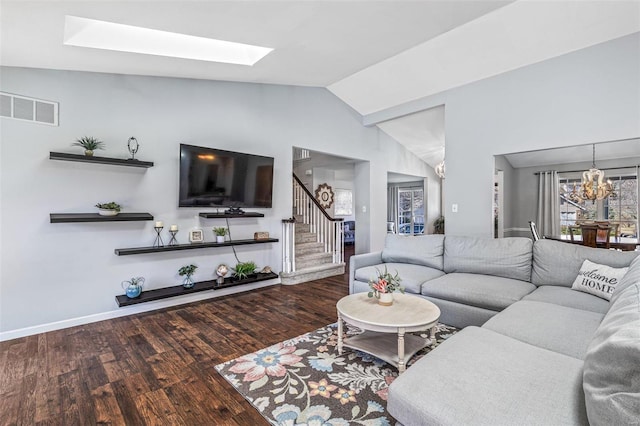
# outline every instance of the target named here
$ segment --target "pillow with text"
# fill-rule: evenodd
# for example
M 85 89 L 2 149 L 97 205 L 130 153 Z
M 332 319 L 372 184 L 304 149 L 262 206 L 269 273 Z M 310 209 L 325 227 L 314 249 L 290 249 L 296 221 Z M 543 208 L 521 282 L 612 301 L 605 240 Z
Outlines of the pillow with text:
M 616 286 L 629 269 L 628 267 L 620 268 L 615 268 L 605 265 L 594 263 L 588 260 L 585 260 L 571 288 L 575 290 L 585 292 L 607 300 L 610 300 Z

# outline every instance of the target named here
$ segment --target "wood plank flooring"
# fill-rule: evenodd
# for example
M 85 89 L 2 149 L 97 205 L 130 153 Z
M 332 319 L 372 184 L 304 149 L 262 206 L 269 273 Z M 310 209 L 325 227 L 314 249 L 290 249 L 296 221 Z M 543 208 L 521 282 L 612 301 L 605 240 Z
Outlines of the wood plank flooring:
M 335 303 L 348 292 L 348 275 L 340 276 L 292 286 L 279 285 L 248 292 L 12 340 L 0 343 L 0 425 L 265 425 L 269 424 L 214 369 L 215 365 L 278 342 L 316 329 L 336 320 Z

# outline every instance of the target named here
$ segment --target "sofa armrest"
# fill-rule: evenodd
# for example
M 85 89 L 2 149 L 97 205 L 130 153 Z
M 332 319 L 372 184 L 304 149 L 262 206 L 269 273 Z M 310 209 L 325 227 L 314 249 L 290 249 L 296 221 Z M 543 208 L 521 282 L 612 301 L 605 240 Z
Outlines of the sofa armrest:
M 378 252 L 368 253 L 356 255 L 351 256 L 350 260 L 349 269 L 349 293 L 352 294 L 353 292 L 353 285 L 355 278 L 355 271 L 358 269 L 363 267 L 377 265 L 382 263 L 382 252 L 380 251 Z

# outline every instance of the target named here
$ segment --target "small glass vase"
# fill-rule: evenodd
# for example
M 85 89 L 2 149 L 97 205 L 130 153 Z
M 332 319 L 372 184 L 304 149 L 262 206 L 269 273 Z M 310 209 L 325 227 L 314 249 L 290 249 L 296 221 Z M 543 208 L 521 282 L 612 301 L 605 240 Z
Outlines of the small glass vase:
M 194 287 L 195 283 L 190 275 L 188 275 L 184 277 L 183 284 L 182 284 L 184 288 L 190 288 Z
M 394 300 L 393 293 L 378 293 L 377 300 L 378 300 L 378 304 L 384 306 L 389 306 L 393 305 Z

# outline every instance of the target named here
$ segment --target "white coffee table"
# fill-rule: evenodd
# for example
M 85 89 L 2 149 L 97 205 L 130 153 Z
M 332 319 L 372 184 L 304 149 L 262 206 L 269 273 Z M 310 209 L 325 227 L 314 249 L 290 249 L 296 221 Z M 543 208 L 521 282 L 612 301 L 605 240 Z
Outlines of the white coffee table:
M 435 330 L 440 314 L 439 308 L 434 304 L 420 297 L 398 293 L 394 293 L 394 302 L 392 306 L 382 306 L 377 303 L 377 299 L 367 297 L 367 293 L 357 293 L 342 298 L 337 302 L 338 322 L 338 351 L 341 355 L 344 346 L 371 354 L 397 367 L 400 374 L 406 370 L 406 362 L 421 349 L 435 342 Z M 361 334 L 343 339 L 343 321 L 365 331 Z M 429 338 L 424 338 L 404 333 L 429 330 Z

